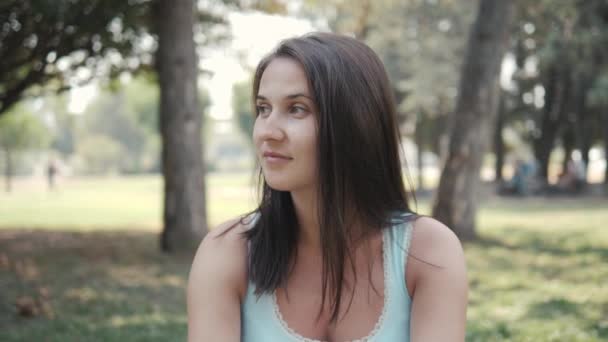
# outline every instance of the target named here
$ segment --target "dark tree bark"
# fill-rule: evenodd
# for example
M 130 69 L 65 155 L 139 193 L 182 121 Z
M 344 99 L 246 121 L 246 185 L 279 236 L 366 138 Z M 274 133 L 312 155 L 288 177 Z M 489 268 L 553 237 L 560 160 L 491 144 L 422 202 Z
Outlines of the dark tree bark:
M 602 112 L 603 122 L 603 131 L 604 149 L 605 157 L 608 161 L 608 108 L 604 107 L 603 109 L 602 107 L 603 114 Z M 604 193 L 607 197 L 608 195 L 608 165 L 605 169 L 604 180 Z
M 574 127 L 576 139 L 576 143 L 580 149 L 581 155 L 583 161 L 584 169 L 585 183 L 589 183 L 587 178 L 589 163 L 589 152 L 595 138 L 600 136 L 595 129 L 593 120 L 594 110 L 587 105 L 587 94 L 593 84 L 593 78 L 584 74 L 579 76 L 579 81 L 578 90 L 576 94 L 576 124 Z
M 562 172 L 566 171 L 568 166 L 568 162 L 572 159 L 572 153 L 574 149 L 575 139 L 573 130 L 572 123 L 568 123 L 568 125 L 564 128 L 562 136 L 562 140 L 564 151 L 564 158 L 562 161 Z
M 588 172 L 590 160 L 589 156 L 589 152 L 591 148 L 592 142 L 590 134 L 583 134 L 581 137 L 581 154 L 585 169 L 585 183 L 588 183 Z M 583 127 L 586 127 L 587 131 L 591 131 L 592 127 L 589 127 L 589 122 L 582 122 Z
M 12 160 L 11 151 L 9 148 L 5 148 L 4 150 L 5 164 L 5 190 L 7 193 L 12 191 L 12 176 L 13 172 L 12 167 Z
M 421 109 L 418 112 L 418 116 L 416 120 L 416 125 L 415 132 L 414 136 L 417 149 L 417 160 L 418 182 L 417 190 L 420 194 L 424 191 L 423 162 L 422 157 L 423 159 L 423 153 L 424 139 L 423 137 L 424 133 L 422 132 L 423 126 L 421 123 L 422 117 L 427 113 L 423 113 Z
M 422 145 L 417 145 L 417 158 L 418 180 L 418 185 L 417 190 L 420 194 L 421 193 L 425 190 L 424 177 L 423 153 Z
M 475 239 L 475 219 L 477 208 L 477 193 L 480 181 L 479 173 L 490 132 L 494 126 L 497 103 L 499 70 L 506 48 L 510 25 L 514 15 L 514 1 L 480 0 L 476 21 L 472 27 L 468 42 L 467 50 L 462 69 L 456 108 L 451 119 L 450 132 L 450 145 L 447 159 L 443 169 L 432 215 L 449 226 L 462 240 Z
M 545 97 L 545 105 L 542 113 L 540 135 L 534 142 L 534 149 L 535 157 L 539 164 L 539 177 L 548 185 L 549 163 L 549 158 L 554 146 L 557 134 L 565 119 L 568 109 L 569 93 L 572 85 L 570 72 L 568 67 L 563 65 L 559 66 L 553 65 L 549 70 L 544 86 L 546 92 Z
M 161 250 L 168 252 L 188 251 L 197 244 L 207 231 L 205 204 L 205 189 L 203 173 L 203 159 L 201 141 L 201 126 L 202 118 L 198 100 L 197 81 L 197 60 L 193 38 L 194 0 L 157 0 L 156 15 L 159 43 L 157 54 L 157 68 L 160 85 L 160 127 L 162 138 L 162 165 L 164 180 L 164 225 L 161 237 Z
M 505 147 L 502 135 L 502 131 L 504 126 L 506 110 L 506 106 L 505 93 L 500 94 L 498 112 L 495 126 L 494 137 L 494 151 L 496 159 L 495 160 L 495 182 L 499 183 L 503 181 L 503 169 L 505 153 Z

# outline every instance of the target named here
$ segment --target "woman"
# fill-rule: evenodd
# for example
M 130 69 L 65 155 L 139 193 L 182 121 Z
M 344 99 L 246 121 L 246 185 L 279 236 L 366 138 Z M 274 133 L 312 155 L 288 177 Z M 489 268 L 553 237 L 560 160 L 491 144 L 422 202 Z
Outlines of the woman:
M 446 227 L 434 219 L 415 215 L 410 208 L 402 178 L 399 149 L 400 143 L 395 106 L 388 78 L 380 60 L 370 48 L 355 39 L 327 33 L 314 33 L 284 41 L 258 65 L 255 75 L 253 91 L 256 113 L 253 137 L 262 175 L 262 196 L 259 206 L 252 214 L 226 222 L 210 232 L 201 244 L 193 263 L 188 286 L 189 341 L 464 341 L 467 298 L 466 268 L 462 248 L 456 236 Z

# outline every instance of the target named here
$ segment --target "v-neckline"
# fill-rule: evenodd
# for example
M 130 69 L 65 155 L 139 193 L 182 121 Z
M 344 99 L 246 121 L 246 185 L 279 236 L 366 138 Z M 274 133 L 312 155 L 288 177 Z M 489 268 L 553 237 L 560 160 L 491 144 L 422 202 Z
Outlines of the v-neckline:
M 382 232 L 382 254 L 383 276 L 384 280 L 383 289 L 383 295 L 384 297 L 382 310 L 372 330 L 365 336 L 348 342 L 367 342 L 372 340 L 378 333 L 382 327 L 388 306 L 390 293 L 388 284 L 389 280 L 388 271 L 389 267 L 388 262 L 388 228 L 384 228 Z M 291 328 L 284 319 L 280 311 L 276 290 L 271 294 L 274 315 L 272 316 L 276 319 L 283 330 L 292 340 L 299 342 L 329 342 L 327 341 L 314 339 L 303 336 Z

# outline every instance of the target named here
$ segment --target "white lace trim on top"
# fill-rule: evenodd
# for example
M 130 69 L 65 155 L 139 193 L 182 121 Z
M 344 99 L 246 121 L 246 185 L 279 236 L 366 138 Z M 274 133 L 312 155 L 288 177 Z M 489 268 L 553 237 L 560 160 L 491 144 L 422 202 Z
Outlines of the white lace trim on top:
M 349 341 L 347 342 L 371 342 L 372 340 L 378 333 L 382 327 L 388 306 L 390 293 L 388 283 L 389 282 L 388 271 L 389 266 L 388 261 L 388 255 L 389 241 L 387 241 L 387 236 L 390 231 L 384 230 L 382 238 L 383 276 L 384 278 L 384 301 L 382 311 L 374 327 L 367 336 L 357 339 Z M 284 330 L 293 340 L 300 342 L 325 342 L 327 341 L 318 340 L 305 337 L 299 334 L 289 327 L 285 321 L 280 311 L 275 290 L 272 295 L 272 298 L 275 316 Z

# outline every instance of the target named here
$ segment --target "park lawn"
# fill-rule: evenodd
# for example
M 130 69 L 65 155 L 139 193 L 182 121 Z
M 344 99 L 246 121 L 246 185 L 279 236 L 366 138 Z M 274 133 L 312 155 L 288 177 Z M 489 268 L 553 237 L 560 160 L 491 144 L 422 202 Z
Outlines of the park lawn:
M 467 341 L 608 341 L 608 226 L 608 199 L 558 199 L 551 201 L 534 199 L 516 200 L 495 200 L 485 205 L 480 216 L 481 241 L 466 244 L 465 249 L 469 271 L 470 290 Z
M 48 191 L 42 179 L 16 179 L 12 193 L 0 192 L 0 227 L 80 231 L 107 229 L 112 230 L 116 228 L 134 230 L 159 231 L 162 217 L 162 178 L 158 175 L 143 176 L 98 177 L 67 179 L 61 180 L 55 190 Z M 256 194 L 252 186 L 252 175 L 247 173 L 231 174 L 212 173 L 207 176 L 207 189 L 206 193 L 209 206 L 209 222 L 212 227 L 233 216 L 252 209 Z
M 75 180 L 73 188 L 66 183 L 58 193 L 65 198 L 44 203 L 44 192 L 33 187 L 18 193 L 0 197 L 0 341 L 184 341 L 186 334 L 185 292 L 190 256 L 167 256 L 158 251 L 158 223 L 148 217 L 158 215 L 160 180 L 154 176 L 111 179 Z M 608 341 L 608 231 L 604 225 L 608 220 L 608 200 L 599 198 L 559 199 L 554 200 L 489 198 L 483 202 L 479 220 L 480 241 L 465 244 L 470 284 L 467 341 Z M 210 218 L 216 223 L 251 207 L 247 200 L 249 176 L 213 175 L 209 178 Z M 40 311 L 32 317 L 17 315 L 16 302 L 24 310 L 31 309 Z M 428 204 L 423 198 L 418 205 L 421 212 L 428 212 Z M 62 206 L 69 217 L 52 213 Z M 138 208 L 131 217 L 123 207 Z M 3 216 L 13 210 L 17 212 L 9 219 Z M 34 202 L 39 211 L 30 211 Z M 156 201 L 156 208 L 147 207 Z

